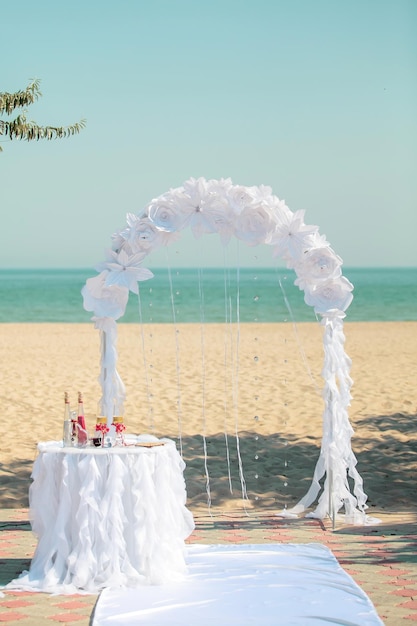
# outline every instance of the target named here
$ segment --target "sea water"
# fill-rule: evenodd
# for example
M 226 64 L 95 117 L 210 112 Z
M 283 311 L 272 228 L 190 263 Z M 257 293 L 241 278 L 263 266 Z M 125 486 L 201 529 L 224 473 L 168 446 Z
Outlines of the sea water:
M 237 321 L 246 322 L 283 322 L 293 318 L 296 322 L 316 321 L 313 309 L 305 304 L 303 293 L 294 285 L 295 275 L 292 271 L 281 268 L 153 268 L 154 278 L 140 283 L 139 297 L 131 292 L 126 312 L 119 322 L 137 323 L 141 320 L 145 323 L 189 323 Z M 93 269 L 0 269 L 0 323 L 22 322 L 39 323 L 47 322 L 88 323 L 93 314 L 84 310 L 81 290 L 87 279 L 97 274 Z M 346 321 L 417 321 L 417 268 L 343 268 L 343 273 L 354 285 L 354 299 L 346 313 Z

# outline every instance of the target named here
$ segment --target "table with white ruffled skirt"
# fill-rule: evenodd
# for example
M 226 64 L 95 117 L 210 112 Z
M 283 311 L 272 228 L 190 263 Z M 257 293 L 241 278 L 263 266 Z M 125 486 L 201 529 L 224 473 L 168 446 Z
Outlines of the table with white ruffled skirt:
M 147 437 L 146 441 L 162 444 L 144 448 L 142 438 L 129 438 L 127 446 L 106 448 L 64 448 L 61 442 L 46 442 L 37 444 L 39 453 L 34 463 L 29 494 L 31 523 L 38 542 L 29 570 L 10 583 L 9 587 L 60 594 L 80 592 L 95 593 L 107 587 L 133 587 L 145 584 L 158 584 L 183 578 L 186 573 L 185 540 L 195 528 L 192 514 L 186 507 L 186 491 L 183 473 L 185 465 L 172 440 Z

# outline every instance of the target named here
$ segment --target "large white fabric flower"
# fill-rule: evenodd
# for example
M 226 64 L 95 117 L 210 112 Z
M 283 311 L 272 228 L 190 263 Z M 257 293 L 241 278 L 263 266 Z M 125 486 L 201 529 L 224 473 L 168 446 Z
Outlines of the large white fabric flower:
M 138 281 L 142 281 L 147 280 L 153 277 L 153 273 L 140 265 L 146 253 L 139 253 L 129 256 L 125 250 L 122 250 L 118 253 L 108 249 L 107 256 L 107 260 L 101 263 L 96 267 L 97 271 L 107 270 L 107 275 L 105 281 L 107 286 L 115 285 L 127 287 L 132 292 L 138 294 Z
M 179 236 L 179 234 L 157 229 L 148 218 L 146 217 L 139 219 L 135 222 L 131 243 L 133 249 L 139 251 L 143 249 L 147 250 L 151 248 L 154 249 L 160 246 L 165 246 L 175 241 Z
M 158 229 L 148 217 L 139 217 L 131 213 L 127 213 L 127 228 L 120 232 L 131 253 L 139 253 L 143 252 L 147 253 L 161 246 L 171 243 L 177 239 L 179 234 L 164 230 Z M 126 245 L 123 247 L 126 249 Z
M 265 242 L 271 235 L 274 230 L 275 226 L 270 212 L 266 206 L 261 203 L 256 206 L 248 206 L 241 211 L 235 218 L 235 228 L 234 232 L 236 237 L 242 240 L 249 246 L 255 246 Z
M 223 242 L 226 242 L 233 232 L 233 214 L 224 194 L 220 192 L 217 181 L 207 181 L 203 178 L 195 179 L 192 178 L 184 183 L 183 191 L 177 198 L 178 205 L 185 220 L 184 224 L 190 227 L 195 237 L 199 237 L 203 234 L 218 233 L 221 237 Z
M 199 204 L 190 203 L 189 211 L 187 221 L 195 237 L 199 237 L 204 234 L 219 233 L 223 234 L 223 241 L 233 233 L 232 222 L 228 213 L 228 208 L 225 202 L 222 203 L 214 194 L 200 200 Z
M 326 314 L 333 309 L 337 309 L 344 311 L 348 308 L 353 298 L 352 292 L 353 286 L 347 278 L 341 276 L 338 278 L 332 278 L 319 282 L 310 288 L 306 288 L 304 295 L 305 302 L 310 306 L 314 307 L 315 312 L 322 315 Z
M 227 191 L 227 200 L 234 214 L 239 214 L 243 209 L 248 208 L 255 205 L 255 199 L 253 194 L 249 191 L 247 187 L 238 185 L 234 185 Z
M 205 232 L 217 233 L 219 236 L 223 245 L 227 245 L 234 232 L 234 222 L 232 212 L 226 209 L 224 210 L 215 211 L 208 215 L 206 208 L 204 216 L 200 215 L 198 219 L 194 218 L 195 222 L 193 230 L 194 235 L 198 237 Z M 208 227 L 210 231 L 204 230 Z
M 314 225 L 305 225 L 304 220 L 305 210 L 299 210 L 294 213 L 290 213 L 282 212 L 282 223 L 278 224 L 275 231 L 267 243 L 274 245 L 274 256 L 281 256 L 286 259 L 296 261 L 311 245 L 312 239 L 319 229 Z
M 173 204 L 172 200 L 161 197 L 151 202 L 146 209 L 146 215 L 155 227 L 159 230 L 167 232 L 175 232 L 182 229 L 185 225 L 186 215 L 177 204 Z
M 298 277 L 294 282 L 298 287 L 303 290 L 310 284 L 331 278 L 337 278 L 341 276 L 341 271 L 342 259 L 328 246 L 325 247 L 312 249 L 305 253 L 295 265 L 295 270 Z
M 115 320 L 122 316 L 125 311 L 129 295 L 129 291 L 126 287 L 117 285 L 107 286 L 106 283 L 107 272 L 104 271 L 96 276 L 88 279 L 81 291 L 83 298 L 83 303 L 85 311 L 92 311 L 99 318 L 109 317 Z

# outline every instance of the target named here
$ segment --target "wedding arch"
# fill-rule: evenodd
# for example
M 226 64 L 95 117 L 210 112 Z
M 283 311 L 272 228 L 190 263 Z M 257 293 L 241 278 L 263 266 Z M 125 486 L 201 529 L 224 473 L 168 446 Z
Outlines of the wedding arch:
M 92 319 L 101 336 L 100 384 L 102 391 L 99 410 L 111 425 L 114 414 L 122 414 L 125 397 L 125 388 L 117 369 L 117 320 L 124 314 L 130 292 L 139 293 L 138 282 L 153 278 L 152 272 L 143 265 L 148 255 L 158 247 L 166 246 L 177 240 L 184 228 L 190 228 L 195 237 L 207 234 L 217 234 L 225 246 L 233 236 L 250 246 L 265 244 L 271 246 L 274 256 L 280 256 L 295 273 L 295 283 L 304 293 L 304 300 L 322 320 L 324 360 L 322 372 L 323 382 L 323 434 L 320 453 L 309 490 L 296 506 L 280 514 L 296 516 L 310 507 L 320 495 L 316 509 L 308 515 L 322 519 L 328 515 L 333 518 L 343 507 L 347 521 L 364 524 L 367 497 L 363 490 L 363 481 L 356 468 L 357 462 L 351 446 L 352 428 L 349 421 L 348 408 L 351 398 L 350 358 L 345 353 L 343 323 L 345 312 L 352 300 L 352 285 L 342 273 L 342 261 L 316 226 L 304 223 L 304 210 L 293 212 L 266 186 L 247 187 L 233 184 L 230 179 L 210 180 L 191 178 L 180 187 L 172 189 L 153 200 L 138 214 L 128 213 L 126 227 L 113 235 L 113 244 L 106 254 L 106 259 L 97 265 L 97 275 L 88 279 L 82 290 L 85 309 L 94 313 Z M 324 485 L 319 484 L 324 476 Z

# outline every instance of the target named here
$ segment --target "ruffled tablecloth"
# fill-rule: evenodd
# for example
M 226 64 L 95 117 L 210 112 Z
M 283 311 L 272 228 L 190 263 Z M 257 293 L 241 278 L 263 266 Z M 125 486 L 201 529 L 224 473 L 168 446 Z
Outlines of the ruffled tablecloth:
M 194 528 L 193 516 L 186 507 L 186 491 L 183 473 L 185 465 L 172 440 L 162 439 L 163 445 L 148 448 L 135 446 L 108 448 L 63 448 L 60 442 L 38 443 L 39 454 L 34 464 L 29 495 L 32 528 L 39 541 L 29 570 L 10 583 L 10 587 L 55 593 L 96 592 L 106 587 L 133 586 L 144 584 L 156 584 L 180 579 L 186 574 L 185 541 Z

